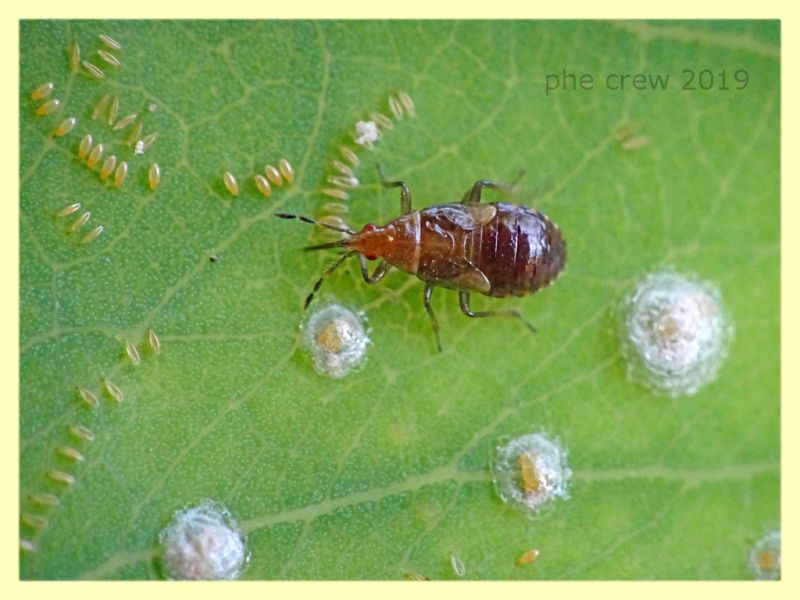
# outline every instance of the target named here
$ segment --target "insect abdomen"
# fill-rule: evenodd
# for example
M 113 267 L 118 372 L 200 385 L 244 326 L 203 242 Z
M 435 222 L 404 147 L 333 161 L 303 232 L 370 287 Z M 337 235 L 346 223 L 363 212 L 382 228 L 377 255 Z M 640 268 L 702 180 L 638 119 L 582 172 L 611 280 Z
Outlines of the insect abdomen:
M 394 264 L 426 281 L 439 286 L 477 292 L 492 296 L 523 296 L 532 293 L 553 282 L 563 267 L 566 256 L 566 245 L 557 226 L 542 214 L 523 206 L 507 203 L 467 205 L 450 204 L 431 207 L 419 213 L 420 225 L 419 246 L 415 268 Z
M 473 243 L 471 261 L 484 273 L 491 284 L 490 296 L 521 296 L 530 294 L 550 284 L 556 279 L 563 267 L 566 259 L 566 244 L 557 226 L 543 214 L 520 205 L 505 203 L 497 203 L 497 215 L 491 222 L 481 228 L 479 245 Z

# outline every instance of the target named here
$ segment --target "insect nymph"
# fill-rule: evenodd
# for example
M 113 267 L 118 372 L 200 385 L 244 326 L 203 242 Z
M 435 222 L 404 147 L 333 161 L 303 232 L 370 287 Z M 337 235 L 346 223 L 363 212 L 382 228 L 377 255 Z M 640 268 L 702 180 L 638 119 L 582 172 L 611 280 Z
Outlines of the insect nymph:
M 321 223 L 307 217 L 280 213 L 275 217 L 296 219 L 348 234 L 345 239 L 305 248 L 309 250 L 343 248 L 346 252 L 323 273 L 305 302 L 306 309 L 324 280 L 350 256 L 359 256 L 363 278 L 370 284 L 378 283 L 393 266 L 425 281 L 424 304 L 436 336 L 437 347 L 441 351 L 438 323 L 430 303 L 434 287 L 444 287 L 458 290 L 461 310 L 468 317 L 504 316 L 517 318 L 531 330 L 536 331 L 517 310 L 509 309 L 473 312 L 470 307 L 470 294 L 474 292 L 497 297 L 522 296 L 531 294 L 552 283 L 563 268 L 566 258 L 566 244 L 557 226 L 543 214 L 524 206 L 510 203 L 481 203 L 481 195 L 484 188 L 508 188 L 487 180 L 479 180 L 467 191 L 461 202 L 436 205 L 417 211 L 412 210 L 410 190 L 404 181 L 382 181 L 384 187 L 400 187 L 402 215 L 380 228 L 370 223 L 358 232 Z M 367 261 L 383 259 L 369 275 Z

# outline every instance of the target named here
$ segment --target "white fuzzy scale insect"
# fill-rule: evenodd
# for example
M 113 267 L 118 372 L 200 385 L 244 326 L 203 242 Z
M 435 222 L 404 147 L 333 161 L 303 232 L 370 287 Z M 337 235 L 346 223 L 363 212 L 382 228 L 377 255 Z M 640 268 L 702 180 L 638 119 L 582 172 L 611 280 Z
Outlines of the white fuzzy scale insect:
M 557 441 L 544 433 L 533 433 L 519 437 L 497 448 L 493 467 L 494 481 L 497 493 L 506 504 L 522 510 L 529 515 L 534 515 L 542 507 L 557 498 L 568 498 L 567 485 L 572 473 L 567 464 L 567 452 Z
M 363 364 L 370 340 L 364 328 L 362 317 L 338 304 L 329 304 L 310 315 L 303 327 L 303 334 L 304 343 L 313 360 L 316 370 L 321 374 L 340 379 Z
M 719 292 L 713 285 L 670 271 L 649 274 L 621 304 L 621 336 L 623 353 L 627 361 L 629 379 L 675 398 L 694 394 L 714 379 L 725 358 L 727 345 L 733 331 L 722 305 Z
M 176 512 L 168 525 L 158 537 L 162 547 L 162 562 L 168 578 L 180 580 L 236 580 L 249 559 L 244 537 L 230 513 L 225 507 L 211 501 L 207 501 L 199 505 Z

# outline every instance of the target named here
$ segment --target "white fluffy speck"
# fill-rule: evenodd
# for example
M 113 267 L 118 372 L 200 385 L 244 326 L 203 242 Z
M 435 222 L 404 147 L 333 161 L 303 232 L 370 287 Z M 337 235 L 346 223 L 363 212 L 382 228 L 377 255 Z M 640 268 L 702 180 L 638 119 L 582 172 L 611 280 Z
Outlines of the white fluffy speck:
M 374 121 L 358 121 L 355 125 L 355 131 L 354 142 L 362 146 L 371 149 L 380 136 L 380 132 L 377 125 Z

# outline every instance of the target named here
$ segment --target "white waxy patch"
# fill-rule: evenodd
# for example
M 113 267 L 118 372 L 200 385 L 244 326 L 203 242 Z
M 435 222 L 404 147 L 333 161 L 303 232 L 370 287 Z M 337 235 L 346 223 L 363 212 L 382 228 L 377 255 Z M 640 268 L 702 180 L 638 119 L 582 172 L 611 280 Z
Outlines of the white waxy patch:
M 237 526 L 236 522 L 226 508 L 212 501 L 205 501 L 197 506 L 184 509 L 175 513 L 166 528 L 161 531 L 159 538 L 162 548 L 162 560 L 166 575 L 169 579 L 180 580 L 236 580 L 249 559 L 244 536 Z
M 719 292 L 714 286 L 670 271 L 649 274 L 623 302 L 621 308 L 621 333 L 623 353 L 626 359 L 629 379 L 675 398 L 694 394 L 715 378 L 724 360 L 733 329 L 723 309 Z
M 751 549 L 748 560 L 750 569 L 753 575 L 756 580 L 779 580 L 781 577 L 781 531 L 772 531 L 761 538 Z
M 499 497 L 507 504 L 533 516 L 540 508 L 558 498 L 568 499 L 567 484 L 572 473 L 567 464 L 567 452 L 556 440 L 543 433 L 532 433 L 517 438 L 497 448 L 493 466 L 494 484 Z
M 373 145 L 380 137 L 380 132 L 377 125 L 374 121 L 358 121 L 355 125 L 355 132 L 354 139 L 355 143 L 365 148 L 372 149 Z
M 366 358 L 366 353 L 370 340 L 364 327 L 363 317 L 338 304 L 330 304 L 311 314 L 303 327 L 303 341 L 314 362 L 315 369 L 321 374 L 340 379 L 362 365 Z

